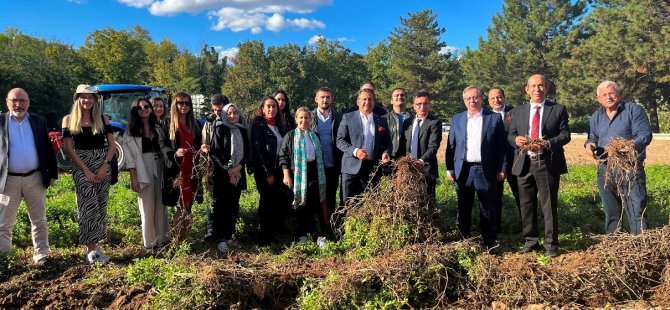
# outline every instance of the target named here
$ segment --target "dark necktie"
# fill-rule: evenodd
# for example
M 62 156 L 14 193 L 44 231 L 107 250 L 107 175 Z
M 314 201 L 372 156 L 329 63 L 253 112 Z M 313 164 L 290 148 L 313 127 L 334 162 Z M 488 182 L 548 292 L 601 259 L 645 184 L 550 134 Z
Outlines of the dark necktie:
M 537 106 L 533 108 L 535 108 L 535 112 L 533 116 L 532 122 L 531 133 L 531 140 L 535 140 L 539 139 L 539 134 L 540 114 L 540 107 L 542 106 Z

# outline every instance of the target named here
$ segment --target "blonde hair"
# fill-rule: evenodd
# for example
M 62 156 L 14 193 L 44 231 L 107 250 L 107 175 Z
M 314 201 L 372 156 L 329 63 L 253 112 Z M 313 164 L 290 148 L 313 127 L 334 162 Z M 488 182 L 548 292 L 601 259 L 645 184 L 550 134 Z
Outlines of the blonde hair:
M 80 98 L 82 94 L 77 94 L 71 108 L 68 128 L 72 134 L 79 134 L 82 130 L 81 121 L 83 113 L 83 110 L 80 103 Z M 100 106 L 98 103 L 98 96 L 95 94 L 90 94 L 93 96 L 94 104 L 91 110 L 91 117 L 92 129 L 93 135 L 100 134 L 104 132 L 104 126 L 103 119 Z
M 187 99 L 191 104 L 190 108 L 186 116 L 186 125 L 194 135 L 200 134 L 199 129 L 199 124 L 195 117 L 193 110 L 193 106 L 190 95 L 183 92 L 179 92 L 173 97 L 172 102 L 170 109 L 169 139 L 174 141 L 176 137 L 176 134 L 179 130 L 179 113 L 177 110 L 177 101 L 181 101 L 178 99 Z

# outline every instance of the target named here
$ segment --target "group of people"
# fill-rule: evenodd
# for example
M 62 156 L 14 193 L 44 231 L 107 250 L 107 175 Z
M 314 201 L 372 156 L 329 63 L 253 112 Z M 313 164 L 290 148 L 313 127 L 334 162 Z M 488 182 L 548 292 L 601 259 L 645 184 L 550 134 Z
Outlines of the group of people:
M 143 246 L 151 252 L 172 243 L 178 244 L 188 236 L 191 225 L 191 206 L 203 198 L 202 170 L 194 167 L 204 160 L 210 167 L 211 206 L 208 211 L 206 240 L 217 242 L 220 252 L 228 252 L 239 214 L 239 201 L 242 191 L 247 189 L 247 172 L 252 173 L 260 196 L 258 211 L 260 243 L 272 242 L 284 229 L 284 218 L 295 212 L 299 243 L 314 239 L 321 247 L 331 235 L 331 218 L 337 208 L 378 181 L 376 166 L 404 156 L 409 156 L 422 164 L 425 170 L 427 195 L 434 199 L 438 173 L 437 153 L 442 139 L 442 123 L 431 111 L 431 95 L 424 90 L 414 93 L 409 111 L 405 89 L 399 87 L 392 90 L 390 110 L 377 101 L 372 82 L 365 82 L 360 88 L 355 106 L 342 115 L 333 109 L 333 96 L 330 88 L 322 87 L 315 92 L 315 110 L 300 106 L 292 116 L 288 96 L 282 89 L 260 100 L 254 118 L 248 121 L 241 117 L 239 108 L 224 95 L 214 95 L 211 101 L 212 113 L 202 125 L 195 117 L 190 96 L 182 92 L 174 94 L 168 113 L 164 113 L 166 106 L 161 98 L 138 98 L 132 103 L 123 145 L 132 190 L 137 192 L 142 225 Z M 549 257 L 558 256 L 558 225 L 557 210 L 560 175 L 568 172 L 563 147 L 569 142 L 568 113 L 565 107 L 547 98 L 548 82 L 543 75 L 533 75 L 527 80 L 526 91 L 530 101 L 515 108 L 507 106 L 503 89 L 495 86 L 488 91 L 489 110 L 483 107 L 484 95 L 479 87 L 469 86 L 462 91 L 465 111 L 452 117 L 445 154 L 447 178 L 456 188 L 458 204 L 457 227 L 463 238 L 471 238 L 471 217 L 475 193 L 478 199 L 482 241 L 489 252 L 496 253 L 499 248 L 497 237 L 501 230 L 503 183 L 507 179 L 520 214 L 524 241 L 521 253 L 539 250 L 538 201 L 544 220 L 544 247 Z M 645 148 L 651 141 L 651 128 L 646 113 L 638 104 L 622 101 L 621 91 L 614 82 L 607 81 L 597 86 L 596 99 L 603 105 L 591 116 L 589 135 L 584 147 L 590 155 L 599 159 L 598 182 L 605 213 L 607 234 L 621 230 L 622 209 L 627 214 L 631 233 L 637 234 L 648 228 L 644 213 L 647 196 L 644 170 Z M 9 112 L 0 114 L 0 251 L 10 251 L 18 204 L 25 199 L 31 221 L 35 264 L 43 264 L 49 255 L 48 230 L 46 216 L 46 188 L 57 179 L 58 173 L 44 118 L 28 112 L 31 100 L 23 88 L 9 90 L 6 100 Z M 75 92 L 71 112 L 63 118 L 63 137 L 67 154 L 72 158 L 79 224 L 79 243 L 86 247 L 88 262 L 106 262 L 110 259 L 97 245 L 106 238 L 108 196 L 114 161 L 115 145 L 109 119 L 101 114 L 97 95 L 89 85 L 80 85 Z M 599 153 L 615 136 L 634 141 L 638 156 L 638 172 L 623 172 L 609 166 Z M 608 183 L 607 178 L 615 178 L 619 173 L 628 173 L 629 184 Z M 178 206 L 170 230 L 166 206 Z

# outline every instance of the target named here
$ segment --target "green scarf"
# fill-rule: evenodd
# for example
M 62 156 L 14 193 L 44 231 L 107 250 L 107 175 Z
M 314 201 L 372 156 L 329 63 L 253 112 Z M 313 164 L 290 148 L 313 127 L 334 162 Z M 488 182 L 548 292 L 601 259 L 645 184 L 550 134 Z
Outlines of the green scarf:
M 294 207 L 305 205 L 307 196 L 307 186 L 310 180 L 307 180 L 307 171 L 306 140 L 299 129 L 295 129 L 293 138 L 294 146 L 294 184 L 293 188 L 294 196 Z M 317 163 L 320 202 L 324 201 L 326 193 L 325 172 L 322 151 L 320 142 L 317 136 L 313 131 L 308 129 L 307 132 L 314 146 Z

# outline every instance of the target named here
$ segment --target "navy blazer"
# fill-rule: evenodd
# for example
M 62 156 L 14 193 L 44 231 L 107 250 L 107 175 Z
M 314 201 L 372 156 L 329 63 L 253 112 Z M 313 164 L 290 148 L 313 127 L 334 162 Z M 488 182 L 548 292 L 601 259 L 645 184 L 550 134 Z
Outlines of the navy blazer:
M 563 105 L 555 103 L 547 99 L 545 102 L 543 112 L 541 117 L 542 121 L 542 138 L 550 143 L 550 151 L 546 160 L 545 158 L 549 172 L 555 175 L 560 175 L 568 172 L 563 146 L 570 142 L 571 138 L 568 123 L 568 115 L 567 111 Z M 511 172 L 518 176 L 525 175 L 524 167 L 527 156 L 525 152 L 520 152 L 516 146 L 515 140 L 517 136 L 527 136 L 529 131 L 530 109 L 530 104 L 526 103 L 513 109 L 507 116 L 508 124 L 508 143 L 516 148 L 514 160 Z
M 29 113 L 27 116 L 32 130 L 38 158 L 39 168 L 42 178 L 42 182 L 45 188 L 49 186 L 52 179 L 57 179 L 58 175 L 57 164 L 54 150 L 49 137 L 45 119 L 35 114 Z M 4 192 L 8 170 L 9 140 L 8 125 L 10 112 L 0 113 L 0 193 Z
M 497 180 L 496 175 L 501 172 L 506 172 L 507 150 L 505 135 L 505 129 L 500 115 L 485 109 L 482 112 L 482 129 L 481 162 L 483 171 L 486 179 L 492 182 Z M 446 150 L 446 166 L 448 171 L 454 171 L 454 179 L 458 180 L 463 172 L 462 168 L 466 158 L 467 120 L 467 111 L 454 115 L 448 137 L 448 142 Z
M 442 137 L 442 122 L 433 115 L 429 114 L 424 119 L 419 130 L 419 142 L 418 159 L 423 160 L 426 165 L 425 168 L 427 174 L 435 180 L 439 177 L 438 173 L 437 152 L 441 143 Z M 406 128 L 403 134 L 406 142 L 405 148 L 405 154 L 410 155 L 410 151 L 412 143 L 413 133 L 413 126 L 416 116 L 414 115 L 406 120 L 405 123 Z
M 362 124 L 359 110 L 343 114 L 342 120 L 338 129 L 336 143 L 338 149 L 343 152 L 341 167 L 341 172 L 349 174 L 357 174 L 361 166 L 362 161 L 355 157 L 353 153 L 354 149 L 358 148 L 362 149 L 364 146 L 364 140 Z M 376 164 L 381 158 L 383 153 L 391 154 L 392 148 L 392 142 L 387 122 L 385 118 L 373 113 L 373 118 L 375 129 L 375 135 L 373 145 L 373 164 Z

